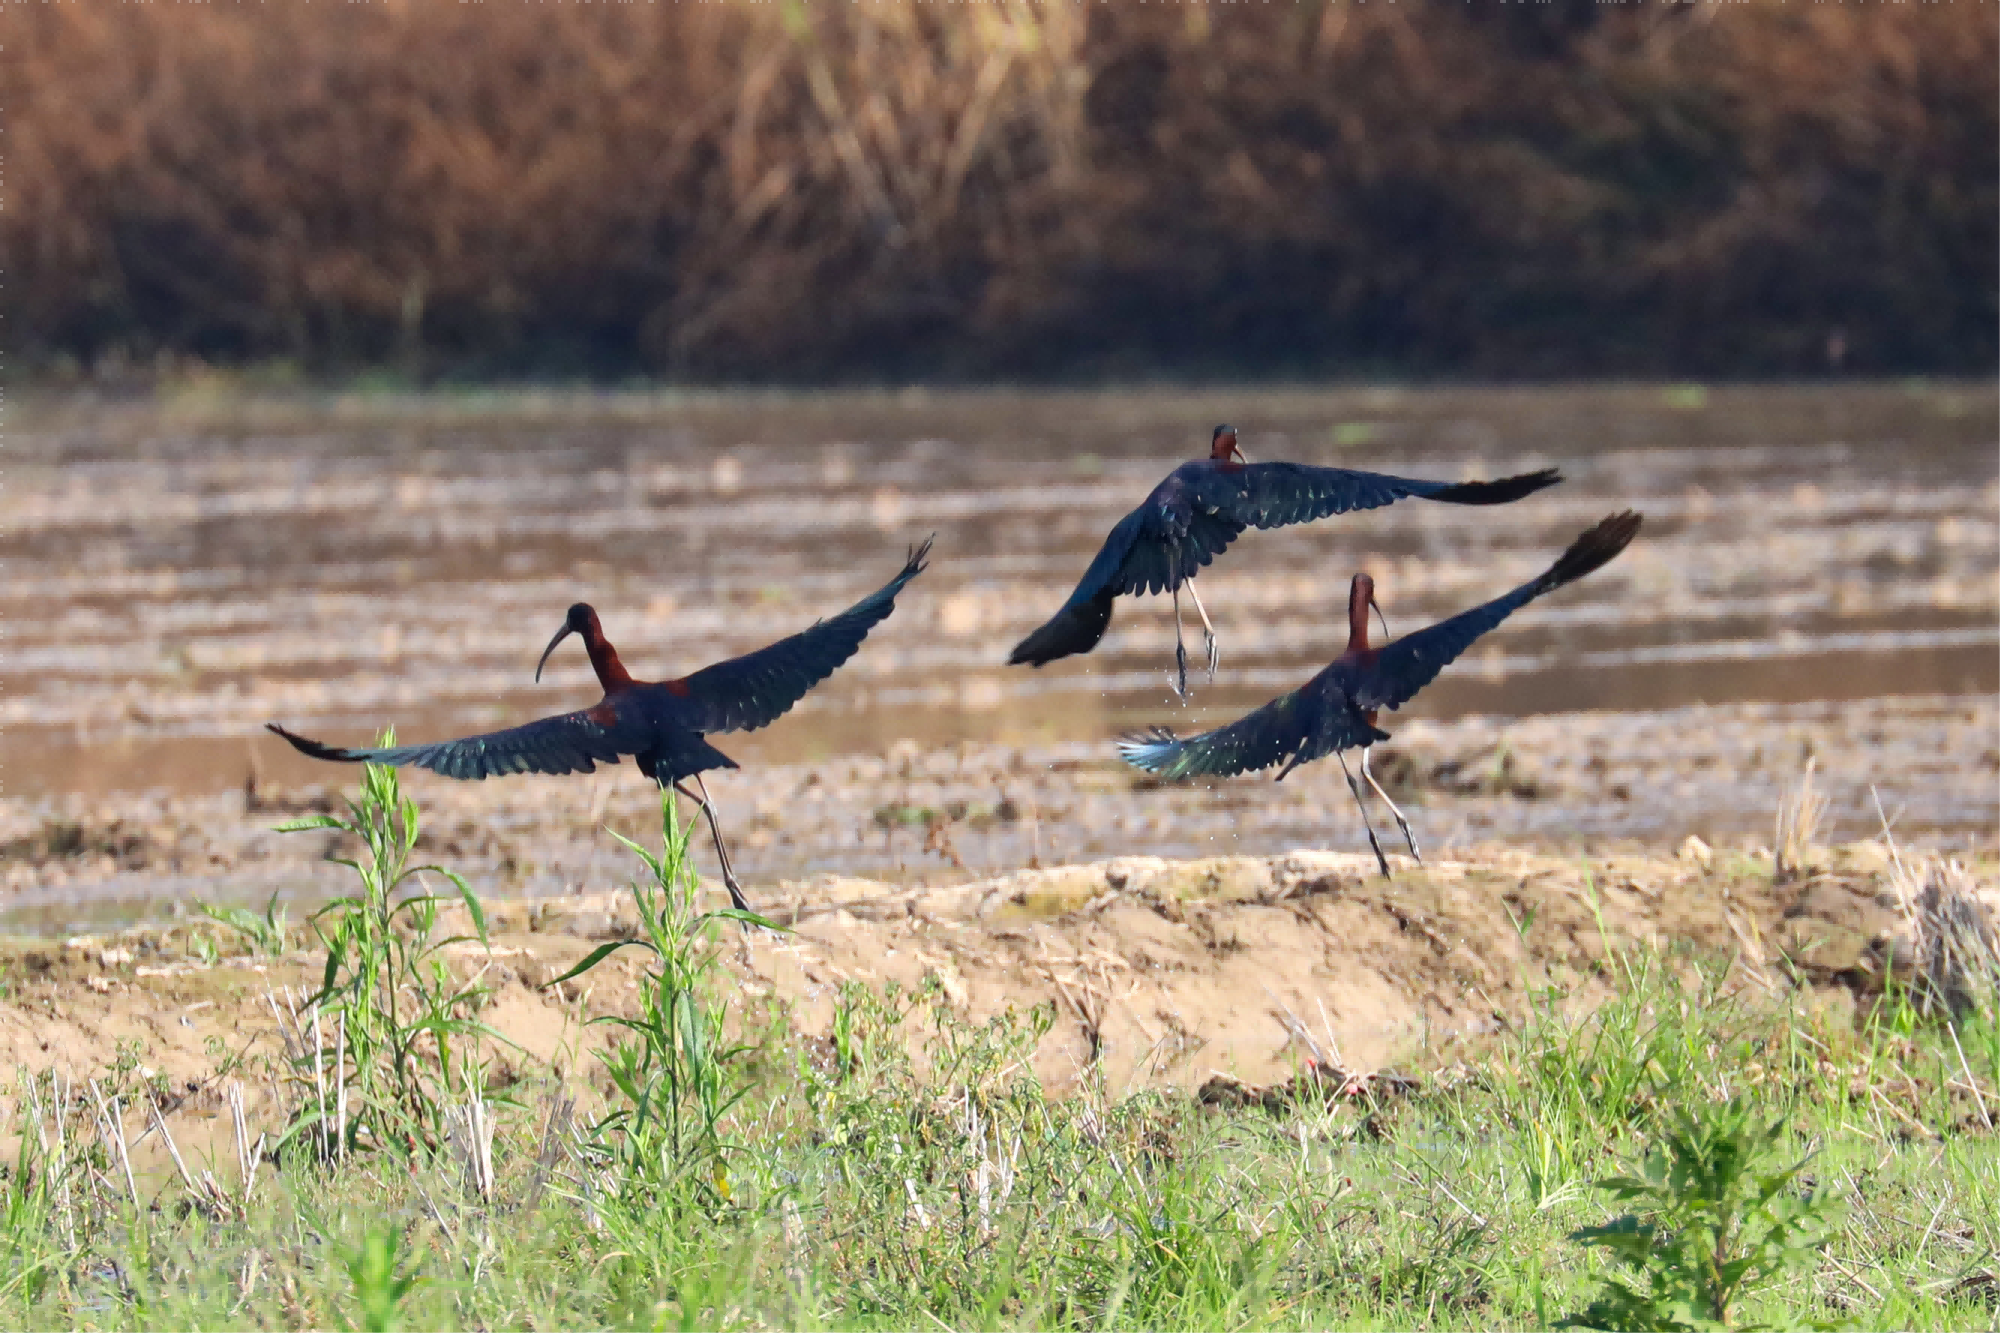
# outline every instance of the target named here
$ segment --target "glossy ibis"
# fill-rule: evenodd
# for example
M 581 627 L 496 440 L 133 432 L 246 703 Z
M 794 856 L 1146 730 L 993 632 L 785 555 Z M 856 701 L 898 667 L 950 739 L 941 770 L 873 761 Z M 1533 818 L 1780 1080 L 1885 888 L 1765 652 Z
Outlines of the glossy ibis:
M 455 779 L 475 780 L 516 773 L 562 774 L 594 771 L 595 763 L 614 763 L 631 754 L 643 775 L 699 804 L 710 827 L 733 906 L 750 911 L 731 867 L 712 802 L 701 776 L 704 771 L 738 766 L 703 738 L 708 733 L 758 729 L 776 720 L 856 652 L 871 628 L 889 616 L 900 590 L 926 567 L 931 541 L 912 549 L 901 572 L 886 585 L 838 615 L 759 650 L 669 681 L 637 681 L 625 669 L 591 605 L 576 603 L 538 661 L 536 680 L 554 649 L 571 633 L 580 636 L 605 696 L 594 706 L 500 731 L 437 743 L 376 748 L 336 748 L 266 724 L 302 753 L 325 760 L 418 766 Z M 690 777 L 698 784 L 699 796 L 683 784 Z
M 1114 527 L 1063 607 L 1013 648 L 1008 663 L 1036 666 L 1093 649 L 1107 630 L 1116 596 L 1166 591 L 1173 594 L 1176 631 L 1176 694 L 1187 697 L 1187 658 L 1182 637 L 1179 591 L 1185 586 L 1202 621 L 1209 678 L 1212 682 L 1220 660 L 1217 638 L 1192 579 L 1248 527 L 1275 528 L 1347 512 L 1379 508 L 1409 496 L 1469 506 L 1512 502 L 1561 481 L 1558 469 L 1547 469 L 1497 480 L 1451 483 L 1287 462 L 1250 463 L 1242 456 L 1233 427 L 1219 424 L 1213 432 L 1210 457 L 1181 464 Z
M 1607 518 L 1578 538 L 1546 572 L 1501 597 L 1378 648 L 1370 647 L 1368 611 L 1376 608 L 1373 580 L 1365 572 L 1353 576 L 1348 602 L 1349 637 L 1346 651 L 1306 684 L 1228 725 L 1182 740 L 1165 728 L 1120 740 L 1118 748 L 1125 761 L 1162 777 L 1227 776 L 1282 764 L 1277 781 L 1300 765 L 1333 753 L 1339 758 L 1384 878 L 1390 871 L 1368 817 L 1360 787 L 1339 752 L 1360 747 L 1362 776 L 1393 813 L 1414 858 L 1421 861 L 1407 820 L 1368 770 L 1371 745 L 1390 737 L 1376 726 L 1379 709 L 1398 709 L 1480 637 L 1528 602 L 1597 570 L 1625 549 L 1641 527 L 1641 515 L 1628 511 Z

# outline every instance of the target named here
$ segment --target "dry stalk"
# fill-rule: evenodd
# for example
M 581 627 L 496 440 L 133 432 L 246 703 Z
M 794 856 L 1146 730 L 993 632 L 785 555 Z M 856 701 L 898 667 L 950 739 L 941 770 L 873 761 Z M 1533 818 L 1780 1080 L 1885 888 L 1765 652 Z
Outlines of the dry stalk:
M 348 1108 L 348 1082 L 344 1075 L 347 1054 L 346 1010 L 337 1011 L 332 1065 L 328 1064 L 322 1009 L 316 1002 L 302 1015 L 291 987 L 285 987 L 275 994 L 267 991 L 265 998 L 276 1019 L 288 1062 L 296 1068 L 302 1064 L 311 1068 L 313 1106 L 320 1116 L 315 1135 L 327 1160 L 344 1159 L 345 1130 Z M 279 995 L 285 1007 L 279 1008 Z
M 1305 1023 L 1265 985 L 1266 993 L 1276 1007 L 1272 1012 L 1287 1033 L 1290 1040 L 1304 1051 L 1309 1061 L 1315 1066 L 1329 1068 L 1337 1066 L 1337 1055 L 1330 1060 L 1327 1054 L 1319 1045 Z M 1324 1025 L 1326 1016 L 1322 1005 L 1321 1014 Z M 1327 1033 L 1331 1042 L 1330 1026 Z
M 492 1161 L 493 1122 L 488 1104 L 476 1093 L 462 1106 L 451 1107 L 446 1110 L 447 1137 L 452 1150 L 459 1161 L 466 1189 L 483 1203 L 491 1203 L 494 1193 L 494 1175 Z
M 1020 1142 L 1018 1134 L 1009 1152 L 1002 1154 L 997 1128 L 981 1115 L 977 1100 L 969 1086 L 963 1090 L 964 1129 L 969 1147 L 977 1159 L 972 1174 L 981 1235 L 990 1237 L 993 1233 L 992 1214 L 996 1207 L 1004 1207 L 1010 1197 L 1016 1179 Z
M 1958 1036 L 1957 1028 L 1955 1024 L 1948 1028 L 1968 1087 L 1974 1096 L 1981 1120 L 1986 1130 L 1990 1132 L 1994 1129 L 1994 1122 L 1987 1105 L 1984 1093 L 1971 1069 Z
M 1912 981 L 1925 1008 L 1947 1014 L 1956 1021 L 1973 1012 L 1993 1013 L 2000 996 L 2000 942 L 1990 910 L 1980 899 L 1970 876 L 1959 863 L 1928 857 L 1899 876 L 1898 899 L 1906 903 L 1906 923 Z
M 803 1296 L 808 1283 L 810 1270 L 807 1259 L 807 1237 L 800 1210 L 795 1199 L 789 1193 L 781 1199 L 780 1209 L 781 1228 L 786 1256 L 785 1263 L 787 1279 L 796 1295 Z
M 1975 1012 L 1991 1016 L 2000 1012 L 2000 926 L 1967 870 L 1957 862 L 1936 857 L 1904 858 L 1883 815 L 1883 837 L 1891 857 L 1890 885 L 1905 921 L 1902 937 L 1891 942 L 1891 968 L 1906 977 L 1921 1011 L 1946 1014 L 1954 1023 Z
M 345 1157 L 346 1126 L 348 1115 L 348 1082 L 345 1077 L 347 1037 L 347 1012 L 344 1008 L 338 1013 L 333 1074 L 336 1084 L 335 1103 L 335 1153 L 342 1161 Z M 314 1018 L 316 1031 L 319 1021 L 318 1009 L 315 1005 Z
M 279 1008 L 278 992 L 266 991 L 264 997 L 267 1004 L 273 1014 L 288 1061 L 296 1064 L 304 1061 L 308 1054 L 290 989 L 286 986 L 283 990 L 286 1008 Z
M 254 1146 L 249 1141 L 243 1084 L 233 1079 L 226 1089 L 226 1098 L 230 1111 L 241 1184 L 241 1207 L 246 1213 L 253 1193 L 266 1142 L 266 1135 L 260 1133 Z
M 140 1206 L 134 1175 L 130 1164 L 129 1147 L 122 1122 L 122 1111 L 115 1096 L 107 1100 L 94 1080 L 87 1082 L 97 1106 L 100 1139 L 106 1146 L 107 1156 L 113 1157 L 121 1165 L 135 1210 Z
M 1103 1049 L 1103 1023 L 1109 1008 L 1109 997 L 1095 987 L 1085 978 L 1072 978 L 1078 987 L 1075 991 L 1050 967 L 1044 966 L 1044 970 L 1077 1017 L 1088 1046 L 1087 1065 L 1094 1065 L 1101 1057 Z
M 565 1093 L 558 1091 L 550 1094 L 549 1105 L 533 1175 L 522 1208 L 524 1213 L 531 1213 L 539 1204 L 551 1175 L 561 1159 L 564 1139 L 573 1127 L 575 1101 Z
M 931 1224 L 929 1213 L 920 1200 L 913 1178 L 905 1177 L 903 1181 L 911 1213 L 920 1229 L 928 1230 Z
M 595 1205 L 601 1187 L 607 1193 L 613 1192 L 613 1183 L 607 1178 L 604 1185 L 600 1186 L 597 1167 L 593 1165 L 589 1136 L 582 1125 L 572 1120 L 562 1146 L 576 1168 L 575 1182 L 578 1188 L 578 1200 L 582 1205 L 586 1223 L 595 1234 L 604 1230 L 604 1221 Z
M 56 1216 L 68 1249 L 73 1252 L 77 1247 L 69 1181 L 67 1140 L 63 1122 L 64 1097 L 58 1072 L 52 1068 L 49 1072 L 49 1116 L 53 1129 L 53 1146 L 42 1128 L 42 1109 L 36 1082 L 31 1078 L 28 1084 L 28 1099 L 48 1179 L 52 1182 Z
M 326 1122 L 327 1094 L 325 1079 L 325 1042 L 318 1009 L 316 1004 L 311 1012 L 312 1054 L 312 1069 L 315 1092 L 315 1107 L 320 1117 L 320 1131 L 324 1154 L 331 1159 L 337 1152 L 340 1140 L 336 1130 L 330 1138 Z
M 1803 875 L 1808 854 L 1828 805 L 1828 798 L 1815 789 L 1814 780 L 1817 756 L 1808 756 L 1799 784 L 1780 802 L 1776 815 L 1775 846 L 1775 878 L 1777 883 L 1790 883 Z
M 212 1218 L 219 1219 L 239 1216 L 240 1209 L 206 1168 L 198 1178 L 188 1168 L 157 1103 L 149 1102 L 154 1124 L 196 1208 Z

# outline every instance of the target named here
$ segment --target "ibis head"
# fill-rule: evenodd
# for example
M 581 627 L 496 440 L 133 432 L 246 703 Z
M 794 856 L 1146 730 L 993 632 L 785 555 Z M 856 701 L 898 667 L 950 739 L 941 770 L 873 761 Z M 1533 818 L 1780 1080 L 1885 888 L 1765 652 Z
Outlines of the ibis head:
M 591 632 L 597 623 L 596 613 L 590 605 L 583 603 L 572 604 L 566 614 L 564 623 L 549 642 L 538 663 L 535 678 L 537 683 L 549 656 L 566 637 L 573 633 L 583 636 L 588 644 L 592 636 Z
M 1223 424 L 1215 427 L 1212 437 L 1211 456 L 1212 461 L 1226 461 L 1232 458 L 1239 463 L 1247 461 L 1238 446 L 1236 431 L 1231 425 Z

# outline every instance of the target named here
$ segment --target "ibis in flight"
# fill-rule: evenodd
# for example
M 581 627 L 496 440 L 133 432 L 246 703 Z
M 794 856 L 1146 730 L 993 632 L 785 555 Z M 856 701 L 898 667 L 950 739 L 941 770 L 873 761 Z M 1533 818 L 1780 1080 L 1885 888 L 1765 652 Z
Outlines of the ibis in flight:
M 494 732 L 441 742 L 380 748 L 338 748 L 293 733 L 273 723 L 268 727 L 305 755 L 325 760 L 418 766 L 451 778 L 469 780 L 520 773 L 564 774 L 588 771 L 631 754 L 643 775 L 699 804 L 708 822 L 733 907 L 750 910 L 733 872 L 702 772 L 738 766 L 705 739 L 708 734 L 761 728 L 779 718 L 856 652 L 872 628 L 890 615 L 900 590 L 926 568 L 930 540 L 913 549 L 898 576 L 842 613 L 766 647 L 671 681 L 636 681 L 625 668 L 590 604 L 573 604 L 537 666 L 536 680 L 554 649 L 572 633 L 581 638 L 604 696 L 593 706 Z M 692 777 L 700 795 L 683 784 Z
M 1369 771 L 1369 748 L 1390 736 L 1376 726 L 1379 711 L 1398 709 L 1481 637 L 1526 603 L 1596 571 L 1626 548 L 1641 527 L 1641 514 L 1629 511 L 1608 517 L 1576 540 L 1552 566 L 1536 578 L 1491 601 L 1377 648 L 1369 645 L 1369 609 L 1379 612 L 1372 578 L 1364 572 L 1353 576 L 1348 601 L 1347 650 L 1301 687 L 1224 726 L 1182 740 L 1165 727 L 1121 739 L 1117 749 L 1129 764 L 1166 778 L 1221 777 L 1278 766 L 1278 781 L 1298 766 L 1335 753 L 1361 811 L 1370 844 L 1384 878 L 1390 871 L 1367 814 L 1363 793 L 1341 752 L 1359 747 L 1361 775 L 1392 812 L 1415 859 L 1421 861 L 1408 821 Z
M 1219 556 L 1247 527 L 1275 528 L 1383 506 L 1411 497 L 1462 505 L 1492 505 L 1512 502 L 1561 481 L 1558 469 L 1547 469 L 1491 481 L 1444 482 L 1280 461 L 1251 463 L 1244 458 L 1233 427 L 1219 424 L 1213 431 L 1210 457 L 1181 464 L 1113 528 L 1072 593 L 1055 615 L 1014 647 L 1008 663 L 1041 666 L 1063 657 L 1092 651 L 1107 630 L 1116 596 L 1164 592 L 1173 594 L 1176 632 L 1176 695 L 1187 698 L 1187 656 L 1183 642 L 1179 593 L 1185 587 L 1202 622 L 1209 680 L 1213 680 L 1220 660 L 1217 636 L 1192 582 L 1197 572 Z

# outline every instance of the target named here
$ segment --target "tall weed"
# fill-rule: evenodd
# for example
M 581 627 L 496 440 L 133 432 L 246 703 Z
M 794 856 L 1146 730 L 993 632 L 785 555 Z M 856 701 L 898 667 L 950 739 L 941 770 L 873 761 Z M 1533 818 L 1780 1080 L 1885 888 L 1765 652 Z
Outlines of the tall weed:
M 1732 1327 L 1743 1301 L 1763 1287 L 1810 1266 L 1829 1235 L 1834 1213 L 1824 1195 L 1801 1193 L 1792 1186 L 1809 1159 L 1778 1165 L 1786 1137 L 1782 1121 L 1760 1119 L 1744 1098 L 1719 1106 L 1704 1101 L 1678 1110 L 1667 1119 L 1656 1145 L 1643 1156 L 1636 1174 L 1608 1178 L 1599 1186 L 1633 1209 L 1607 1224 L 1577 1230 L 1571 1238 L 1605 1252 L 1627 1276 L 1606 1276 L 1594 1301 L 1559 1326 L 1624 1330 L 1688 1330 Z
M 8 1127 L 18 1134 L 14 1161 L 0 1178 L 0 1309 L 9 1301 L 33 1302 L 40 1298 L 53 1276 L 58 1258 L 50 1241 L 56 1224 L 55 1175 L 68 1167 L 41 1142 L 40 1125 Z M 28 1094 L 20 1099 L 25 1104 L 35 1104 Z
M 334 830 L 360 840 L 361 856 L 332 858 L 356 872 L 360 892 L 336 898 L 309 919 L 326 955 L 320 987 L 309 1001 L 317 1034 L 320 1013 L 332 1018 L 340 1035 L 329 1072 L 320 1046 L 292 1055 L 313 1065 L 294 1076 L 313 1091 L 311 1105 L 279 1141 L 282 1147 L 311 1126 L 339 1125 L 342 1152 L 363 1146 L 409 1152 L 437 1149 L 446 1140 L 446 1106 L 483 1091 L 484 1067 L 467 1045 L 478 1039 L 505 1040 L 474 1016 L 488 989 L 477 981 L 461 982 L 454 976 L 445 951 L 465 941 L 487 942 L 486 922 L 480 903 L 461 876 L 433 865 L 410 865 L 421 827 L 417 803 L 402 795 L 396 771 L 387 765 L 365 764 L 359 799 L 348 801 L 348 816 L 314 815 L 278 826 L 282 832 Z M 473 933 L 437 937 L 440 909 L 451 902 L 464 905 Z M 431 893 L 423 878 L 427 873 L 441 877 L 455 892 Z M 393 744 L 393 730 L 380 743 Z
M 364 1235 L 359 1246 L 343 1258 L 342 1265 L 346 1272 L 360 1316 L 360 1329 L 367 1333 L 390 1333 L 403 1325 L 401 1306 L 420 1280 L 416 1269 L 403 1263 L 399 1254 L 401 1241 L 397 1231 L 373 1226 Z
M 602 944 L 549 986 L 583 975 L 623 948 L 638 948 L 652 955 L 652 965 L 641 980 L 639 1012 L 633 1016 L 602 1016 L 591 1021 L 620 1027 L 625 1035 L 601 1059 L 623 1103 L 597 1124 L 598 1137 L 618 1159 L 623 1188 L 656 1197 L 663 1186 L 689 1186 L 712 1202 L 728 1201 L 731 1190 L 722 1120 L 749 1089 L 739 1068 L 755 1047 L 729 1038 L 724 1032 L 724 1007 L 714 993 L 721 947 L 715 927 L 726 920 L 767 927 L 760 917 L 733 909 L 702 911 L 698 881 L 688 854 L 689 829 L 682 827 L 672 792 L 661 790 L 662 845 L 659 853 L 613 832 L 644 863 L 648 875 L 631 883 L 642 936 Z

